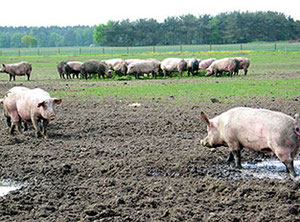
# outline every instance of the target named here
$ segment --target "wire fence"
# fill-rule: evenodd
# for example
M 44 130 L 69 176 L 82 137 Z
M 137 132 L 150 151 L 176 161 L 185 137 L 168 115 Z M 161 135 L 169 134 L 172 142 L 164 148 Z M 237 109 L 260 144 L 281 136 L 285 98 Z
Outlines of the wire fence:
M 176 52 L 198 52 L 205 51 L 203 52 L 214 51 L 300 51 L 300 43 L 288 43 L 261 43 L 253 44 L 255 43 L 243 44 L 228 44 L 206 45 L 183 45 L 161 46 L 152 46 L 130 47 L 67 47 L 60 47 L 38 48 L 4 48 L 0 49 L 0 56 L 12 56 L 35 55 L 67 55 L 90 54 L 121 54 L 144 53 L 153 53 Z

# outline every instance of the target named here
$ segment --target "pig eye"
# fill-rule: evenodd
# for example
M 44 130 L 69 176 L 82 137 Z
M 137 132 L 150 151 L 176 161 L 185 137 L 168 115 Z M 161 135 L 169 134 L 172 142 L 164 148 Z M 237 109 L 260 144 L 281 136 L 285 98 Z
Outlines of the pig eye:
M 299 132 L 299 127 L 296 127 L 295 130 L 297 132 Z

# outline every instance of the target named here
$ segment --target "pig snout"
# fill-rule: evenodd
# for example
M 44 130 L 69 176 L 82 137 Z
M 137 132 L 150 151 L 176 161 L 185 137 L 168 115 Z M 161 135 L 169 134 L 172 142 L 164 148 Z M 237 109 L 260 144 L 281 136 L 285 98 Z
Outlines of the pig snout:
M 50 115 L 49 119 L 53 120 L 54 119 L 57 117 L 54 115 Z
M 207 147 L 211 147 L 211 144 L 209 142 L 207 137 L 203 139 L 200 141 L 200 142 L 202 146 Z

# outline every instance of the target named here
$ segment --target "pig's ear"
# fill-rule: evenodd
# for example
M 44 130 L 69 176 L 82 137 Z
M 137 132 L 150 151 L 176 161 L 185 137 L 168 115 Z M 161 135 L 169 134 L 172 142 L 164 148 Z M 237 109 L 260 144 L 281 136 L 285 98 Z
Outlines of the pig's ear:
M 211 124 L 209 119 L 205 113 L 203 112 L 201 112 L 201 118 L 205 121 L 208 126 L 212 125 Z
M 2 64 L 3 67 L 5 67 L 5 64 Z
M 45 105 L 45 101 L 38 103 L 37 107 L 40 107 Z
M 54 102 L 56 104 L 61 104 L 62 103 L 62 99 L 56 99 L 55 97 Z

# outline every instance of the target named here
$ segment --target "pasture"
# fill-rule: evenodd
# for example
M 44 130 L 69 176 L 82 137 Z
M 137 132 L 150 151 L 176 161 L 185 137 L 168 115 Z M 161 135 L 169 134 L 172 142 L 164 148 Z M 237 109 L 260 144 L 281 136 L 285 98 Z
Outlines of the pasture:
M 300 112 L 299 100 L 300 76 L 300 52 L 294 51 L 232 51 L 216 51 L 212 52 L 161 52 L 151 53 L 51 55 L 0 56 L 1 63 L 11 63 L 26 61 L 32 63 L 33 71 L 29 83 L 24 76 L 16 76 L 17 82 L 8 82 L 8 74 L 0 73 L 0 93 L 1 99 L 6 91 L 17 84 L 29 87 L 41 87 L 52 95 L 63 99 L 62 105 L 57 106 L 57 118 L 49 124 L 47 139 L 35 138 L 32 127 L 21 135 L 10 136 L 4 117 L 0 121 L 0 180 L 10 179 L 23 184 L 22 188 L 6 196 L 0 198 L 0 221 L 197 221 L 296 221 L 300 219 L 300 202 L 299 176 L 292 180 L 281 167 L 259 168 L 253 169 L 246 167 L 250 164 L 278 160 L 275 156 L 271 157 L 244 149 L 242 153 L 242 163 L 245 169 L 237 169 L 225 161 L 229 152 L 227 147 L 212 149 L 202 147 L 199 141 L 206 136 L 206 126 L 199 117 L 202 110 L 211 117 L 237 106 L 244 106 L 277 110 L 293 116 L 296 112 Z M 155 58 L 159 60 L 169 57 L 192 58 L 221 58 L 243 56 L 250 58 L 251 62 L 248 73 L 245 77 L 242 70 L 238 76 L 204 77 L 204 70 L 197 76 L 177 76 L 153 79 L 145 77 L 138 80 L 128 77 L 116 76 L 112 79 L 81 79 L 61 80 L 56 70 L 57 61 L 65 60 L 86 61 L 90 59 L 131 58 Z M 300 174 L 298 164 L 295 171 Z M 300 159 L 299 153 L 296 160 Z

